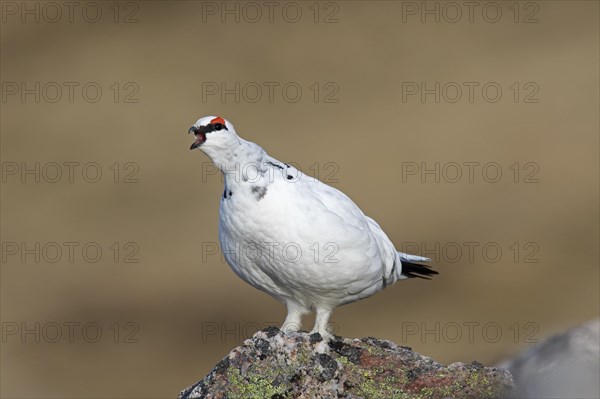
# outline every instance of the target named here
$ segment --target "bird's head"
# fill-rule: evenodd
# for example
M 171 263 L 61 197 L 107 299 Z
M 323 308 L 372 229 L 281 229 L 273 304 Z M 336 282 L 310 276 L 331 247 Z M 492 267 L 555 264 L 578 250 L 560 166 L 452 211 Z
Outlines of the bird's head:
M 194 134 L 196 139 L 189 149 L 201 148 L 203 150 L 216 149 L 220 147 L 226 147 L 238 140 L 237 135 L 233 126 L 230 122 L 221 117 L 215 116 L 207 116 L 199 119 L 187 132 Z

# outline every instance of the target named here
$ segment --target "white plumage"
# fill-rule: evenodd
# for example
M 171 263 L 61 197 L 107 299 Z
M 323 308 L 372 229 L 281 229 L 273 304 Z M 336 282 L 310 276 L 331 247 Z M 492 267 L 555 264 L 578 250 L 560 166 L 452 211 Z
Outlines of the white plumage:
M 246 282 L 280 300 L 287 305 L 288 313 L 282 329 L 295 331 L 301 328 L 301 316 L 315 309 L 316 319 L 313 330 L 328 338 L 327 326 L 331 312 L 335 307 L 371 296 L 400 279 L 429 276 L 437 273 L 425 266 L 412 263 L 429 261 L 429 258 L 399 253 L 378 224 L 362 212 L 353 201 L 340 191 L 300 172 L 295 168 L 271 157 L 258 145 L 240 138 L 231 123 L 219 117 L 209 116 L 200 119 L 189 129 L 197 138 L 191 149 L 199 148 L 209 156 L 225 176 L 225 188 L 221 199 L 219 233 L 221 247 L 227 261 L 235 273 Z

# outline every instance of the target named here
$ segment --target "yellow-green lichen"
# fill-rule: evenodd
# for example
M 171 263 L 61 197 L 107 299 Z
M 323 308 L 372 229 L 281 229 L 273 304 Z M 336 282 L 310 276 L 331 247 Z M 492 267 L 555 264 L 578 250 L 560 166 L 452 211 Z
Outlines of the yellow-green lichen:
M 493 390 L 490 382 L 485 374 L 482 377 L 482 373 L 478 371 L 473 371 L 469 376 L 467 380 L 467 385 L 472 389 L 487 393 L 486 394 L 491 397 L 494 393 L 494 390 Z
M 379 368 L 375 368 L 371 370 L 360 369 L 346 358 L 342 356 L 337 358 L 337 359 L 348 368 L 349 374 L 357 377 L 354 381 L 356 393 L 366 399 L 389 398 L 396 398 L 401 399 L 406 397 L 406 395 L 398 386 L 398 379 L 394 376 L 387 376 L 382 379 L 384 380 L 377 380 L 373 377 L 383 374 L 385 370 Z
M 284 384 L 277 386 L 272 386 L 272 379 L 265 376 L 253 376 L 244 378 L 241 374 L 239 369 L 235 368 L 228 371 L 228 383 L 227 396 L 231 399 L 260 399 L 269 398 L 277 394 L 283 395 L 287 390 L 287 388 Z

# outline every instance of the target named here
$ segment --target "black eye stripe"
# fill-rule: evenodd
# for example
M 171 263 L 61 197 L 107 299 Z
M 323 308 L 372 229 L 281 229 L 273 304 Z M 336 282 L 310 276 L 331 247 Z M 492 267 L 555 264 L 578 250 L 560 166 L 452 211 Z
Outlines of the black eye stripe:
M 222 129 L 228 130 L 226 126 L 222 124 L 218 123 L 216 124 L 210 124 L 201 126 L 197 128 L 198 131 L 204 133 L 204 134 L 209 133 L 214 131 L 218 131 Z

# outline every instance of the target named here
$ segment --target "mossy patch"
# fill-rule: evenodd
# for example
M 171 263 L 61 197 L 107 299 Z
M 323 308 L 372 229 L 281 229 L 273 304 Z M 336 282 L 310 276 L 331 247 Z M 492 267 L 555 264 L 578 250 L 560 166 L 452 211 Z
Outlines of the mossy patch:
M 240 370 L 236 368 L 237 369 L 230 369 L 227 376 L 228 378 L 229 384 L 227 388 L 227 397 L 231 399 L 262 399 L 276 397 L 280 395 L 285 398 L 285 394 L 290 388 L 287 384 L 281 383 L 275 387 L 273 384 L 274 378 L 272 379 L 267 376 L 264 376 L 255 374 L 245 377 L 242 376 Z

